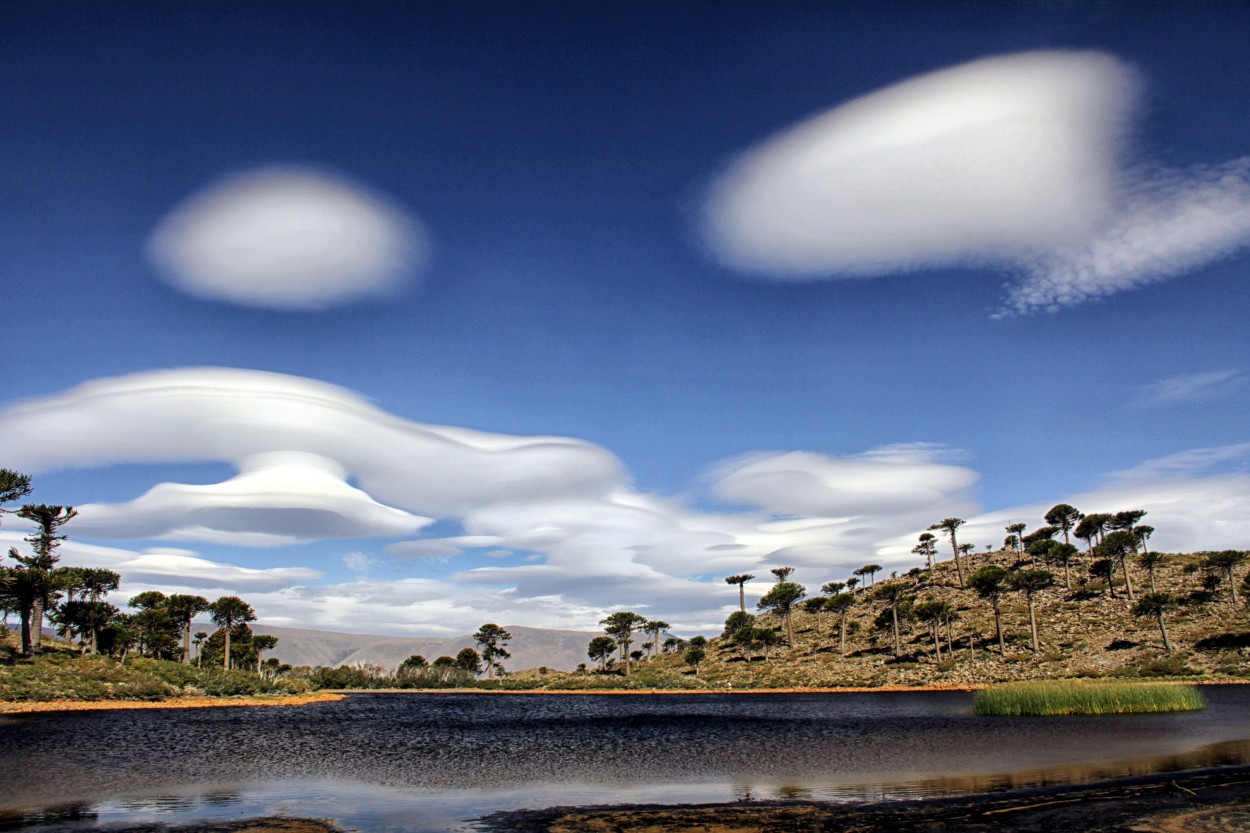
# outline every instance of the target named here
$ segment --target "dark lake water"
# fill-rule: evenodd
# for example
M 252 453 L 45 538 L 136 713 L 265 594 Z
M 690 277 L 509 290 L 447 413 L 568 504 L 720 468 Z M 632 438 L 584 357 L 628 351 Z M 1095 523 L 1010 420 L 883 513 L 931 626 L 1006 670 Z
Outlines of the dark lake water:
M 1250 761 L 1250 686 L 1204 687 L 1209 707 L 1200 713 L 1098 718 L 985 718 L 972 715 L 972 695 L 960 692 L 863 694 L 558 696 L 403 694 L 352 695 L 346 701 L 295 708 L 244 708 L 63 713 L 0 717 L 0 830 L 103 829 L 121 823 L 239 817 L 273 813 L 325 817 L 361 831 L 441 831 L 467 829 L 469 820 L 496 810 L 569 804 L 702 802 L 785 797 L 872 801 L 1071 782 Z

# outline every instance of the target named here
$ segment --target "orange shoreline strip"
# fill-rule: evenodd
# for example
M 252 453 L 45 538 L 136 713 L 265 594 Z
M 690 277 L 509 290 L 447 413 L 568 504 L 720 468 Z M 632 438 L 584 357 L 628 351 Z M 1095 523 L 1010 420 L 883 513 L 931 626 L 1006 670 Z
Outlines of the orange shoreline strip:
M 346 695 L 335 693 L 320 692 L 312 694 L 286 695 L 267 697 L 256 696 L 250 697 L 181 697 L 152 701 L 129 700 L 57 701 L 0 701 L 0 714 L 13 714 L 39 712 L 84 711 L 134 709 L 168 709 L 258 706 L 295 706 L 344 700 Z

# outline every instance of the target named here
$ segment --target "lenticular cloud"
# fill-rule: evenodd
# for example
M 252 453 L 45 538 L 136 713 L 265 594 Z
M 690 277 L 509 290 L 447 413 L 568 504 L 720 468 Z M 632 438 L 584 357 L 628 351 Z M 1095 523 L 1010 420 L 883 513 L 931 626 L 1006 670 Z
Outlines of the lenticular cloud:
M 148 242 L 148 255 L 159 273 L 174 286 L 197 297 L 259 307 L 292 310 L 320 309 L 363 298 L 391 295 L 416 273 L 425 258 L 425 235 L 419 223 L 386 199 L 339 176 L 312 169 L 289 167 L 268 167 L 229 177 L 213 184 L 183 202 L 161 222 Z
M 783 131 L 737 159 L 715 185 L 706 207 L 706 234 L 714 253 L 728 265 L 785 279 L 869 277 L 933 266 L 970 265 L 1003 267 L 1015 278 L 1003 309 L 1009 313 L 1060 307 L 1178 274 L 1250 243 L 1250 191 L 1241 162 L 1222 169 L 1161 174 L 1135 160 L 1129 176 L 1125 137 L 1141 88 L 1136 71 L 1104 53 L 1053 51 L 988 58 L 908 80 L 850 102 Z

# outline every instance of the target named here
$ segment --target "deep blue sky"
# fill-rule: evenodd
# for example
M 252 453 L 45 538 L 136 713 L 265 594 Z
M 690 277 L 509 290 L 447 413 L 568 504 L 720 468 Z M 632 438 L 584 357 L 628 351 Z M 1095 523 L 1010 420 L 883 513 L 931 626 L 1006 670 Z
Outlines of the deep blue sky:
M 0 92 L 6 124 L 0 134 L 0 259 L 5 327 L 0 406 L 51 395 L 96 378 L 204 365 L 278 372 L 343 386 L 403 420 L 510 434 L 571 436 L 619 457 L 635 489 L 723 512 L 735 507 L 708 495 L 705 476 L 720 463 L 756 451 L 807 451 L 837 459 L 895 443 L 938 443 L 946 461 L 980 475 L 959 497 L 986 511 L 1057 500 L 1101 487 L 1109 475 L 1167 455 L 1245 443 L 1250 388 L 1241 383 L 1250 344 L 1244 253 L 1214 260 L 1168 280 L 1053 311 L 998 319 L 1005 269 L 925 268 L 868 280 L 780 283 L 726 265 L 707 249 L 700 232 L 707 189 L 736 156 L 804 118 L 911 77 L 989 56 L 1042 49 L 1101 50 L 1139 69 L 1145 95 L 1128 148 L 1132 158 L 1179 169 L 1220 165 L 1250 153 L 1249 8 L 1242 4 L 1020 3 L 373 3 L 360 10 L 341 3 L 8 3 L 0 9 Z M 148 236 L 174 206 L 221 177 L 275 163 L 324 170 L 382 194 L 425 224 L 432 252 L 416 283 L 394 297 L 309 312 L 262 309 L 191 297 L 160 279 L 144 251 Z M 65 459 L 37 467 L 38 499 L 79 504 L 128 502 L 159 482 L 214 483 L 232 475 L 231 463 L 136 465 L 117 457 L 113 468 L 84 469 Z M 261 549 L 166 541 L 220 563 L 317 568 L 325 586 L 348 575 L 338 556 L 361 551 L 385 574 L 385 534 Z M 403 574 L 445 576 L 489 562 L 473 550 L 453 561 L 402 561 Z M 1180 397 L 1153 397 L 1160 380 L 1225 375 Z M 429 616 L 411 614 L 377 627 L 429 629 Z M 829 567 L 830 577 L 874 554 L 850 551 Z M 610 600 L 589 601 L 571 624 L 585 625 Z M 89 539 L 137 551 L 154 543 Z M 512 545 L 541 563 L 544 552 Z

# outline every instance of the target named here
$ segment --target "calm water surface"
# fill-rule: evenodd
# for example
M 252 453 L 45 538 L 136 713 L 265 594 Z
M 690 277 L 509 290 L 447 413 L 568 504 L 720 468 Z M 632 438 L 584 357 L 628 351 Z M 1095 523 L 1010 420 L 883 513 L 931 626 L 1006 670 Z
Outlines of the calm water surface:
M 875 801 L 1104 778 L 1250 761 L 1250 686 L 1205 687 L 1208 710 L 1188 714 L 1097 718 L 982 718 L 971 714 L 971 695 L 959 692 L 779 695 L 558 696 L 401 694 L 353 695 L 344 701 L 297 708 L 248 708 L 69 713 L 0 717 L 0 785 L 31 784 L 0 795 L 0 830 L 104 829 L 122 823 L 240 817 L 276 813 L 330 818 L 361 831 L 466 829 L 467 821 L 496 810 L 569 804 L 699 802 L 782 797 Z

